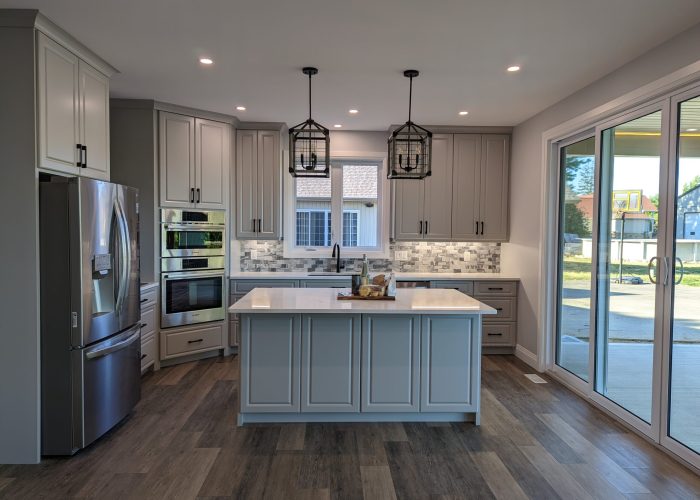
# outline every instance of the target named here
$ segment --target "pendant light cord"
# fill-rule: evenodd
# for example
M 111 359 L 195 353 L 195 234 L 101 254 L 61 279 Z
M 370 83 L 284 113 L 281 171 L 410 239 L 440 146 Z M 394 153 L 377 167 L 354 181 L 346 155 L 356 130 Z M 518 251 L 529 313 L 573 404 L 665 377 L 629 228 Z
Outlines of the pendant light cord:
M 413 76 L 410 77 L 409 96 L 409 114 L 408 121 L 410 124 L 411 120 L 412 98 L 412 84 Z
M 307 75 L 309 76 L 309 119 L 310 121 L 312 116 L 311 101 L 311 79 L 312 75 L 311 74 Z

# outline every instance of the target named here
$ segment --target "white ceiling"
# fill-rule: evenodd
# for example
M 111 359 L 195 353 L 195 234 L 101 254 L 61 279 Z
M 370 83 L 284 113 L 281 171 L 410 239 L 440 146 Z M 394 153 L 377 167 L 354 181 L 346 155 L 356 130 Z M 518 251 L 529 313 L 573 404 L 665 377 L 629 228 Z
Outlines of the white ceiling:
M 321 71 L 314 79 L 314 119 L 329 127 L 338 122 L 346 129 L 385 130 L 391 124 L 407 120 L 408 81 L 401 74 L 405 68 L 419 69 L 422 75 L 414 81 L 414 119 L 421 124 L 488 125 L 515 125 L 700 21 L 700 0 L 344 0 L 0 0 L 0 7 L 37 8 L 121 71 L 112 81 L 113 97 L 149 98 L 235 115 L 246 121 L 286 121 L 290 126 L 306 119 L 307 110 L 307 80 L 300 70 L 304 65 L 316 65 Z M 213 57 L 215 65 L 203 68 L 197 61 L 200 56 Z M 505 68 L 513 63 L 523 66 L 519 73 L 506 73 Z M 348 108 L 359 108 L 360 114 L 349 116 Z M 462 108 L 469 111 L 467 118 L 456 115 Z M 238 104 L 247 106 L 247 112 L 234 111 Z

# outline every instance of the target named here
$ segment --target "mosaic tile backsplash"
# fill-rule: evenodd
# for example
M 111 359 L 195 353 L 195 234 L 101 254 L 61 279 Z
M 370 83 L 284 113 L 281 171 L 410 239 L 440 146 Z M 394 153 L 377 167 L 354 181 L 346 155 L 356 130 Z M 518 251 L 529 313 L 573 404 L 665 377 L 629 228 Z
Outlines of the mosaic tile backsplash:
M 476 272 L 491 273 L 500 272 L 500 243 L 446 242 L 397 242 L 390 245 L 390 259 L 369 259 L 371 272 L 435 272 L 472 273 Z M 283 258 L 283 242 L 259 240 L 261 241 L 241 241 L 240 270 L 244 272 L 334 272 L 335 260 L 331 258 Z M 345 272 L 360 271 L 362 266 L 362 259 L 341 259 Z M 395 260 L 398 251 L 405 251 L 408 255 L 406 260 Z M 251 258 L 251 251 L 257 252 L 256 259 Z M 331 252 L 329 248 L 328 257 Z

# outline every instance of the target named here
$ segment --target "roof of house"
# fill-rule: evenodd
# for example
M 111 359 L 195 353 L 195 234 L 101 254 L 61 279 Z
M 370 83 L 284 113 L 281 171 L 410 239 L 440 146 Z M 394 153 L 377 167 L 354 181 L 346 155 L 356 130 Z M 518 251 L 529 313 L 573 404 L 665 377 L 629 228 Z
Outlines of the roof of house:
M 649 212 L 658 212 L 658 208 L 654 204 L 647 196 L 642 195 L 642 212 L 628 212 L 625 218 L 630 219 L 649 219 Z M 579 195 L 579 200 L 577 204 L 577 207 L 587 219 L 593 219 L 593 194 L 589 195 Z
M 347 165 L 343 167 L 343 199 L 377 199 L 377 166 L 373 165 Z M 311 178 L 296 178 L 296 184 L 297 198 L 327 199 L 331 199 L 331 178 L 325 178 L 315 179 Z

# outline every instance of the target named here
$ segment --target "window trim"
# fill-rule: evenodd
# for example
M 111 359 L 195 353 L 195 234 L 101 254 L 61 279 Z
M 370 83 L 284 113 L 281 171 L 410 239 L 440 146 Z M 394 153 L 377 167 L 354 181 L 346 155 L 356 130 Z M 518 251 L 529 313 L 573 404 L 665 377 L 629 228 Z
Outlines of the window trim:
M 343 151 L 337 151 L 332 154 L 331 161 L 331 176 L 339 163 L 352 164 L 377 164 L 380 170 L 378 174 L 378 186 L 377 241 L 378 245 L 374 248 L 360 247 L 342 247 L 342 258 L 360 258 L 365 255 L 370 258 L 389 258 L 390 216 L 390 183 L 386 177 L 387 167 L 387 157 L 385 152 Z M 283 258 L 331 258 L 331 247 L 299 247 L 295 246 L 296 226 L 296 202 L 294 178 L 290 175 L 284 175 L 284 219 Z M 342 217 L 342 200 L 335 200 L 331 199 L 331 217 Z M 337 242 L 333 234 L 331 244 Z M 339 241 L 342 245 L 342 233 Z

